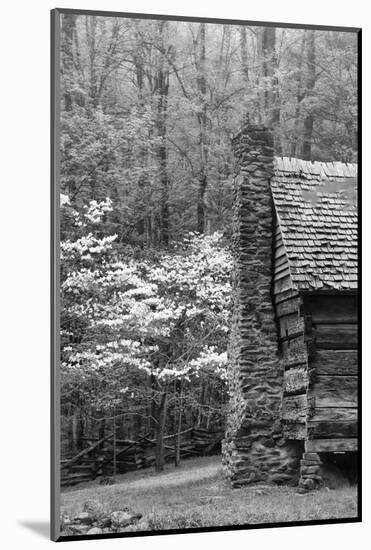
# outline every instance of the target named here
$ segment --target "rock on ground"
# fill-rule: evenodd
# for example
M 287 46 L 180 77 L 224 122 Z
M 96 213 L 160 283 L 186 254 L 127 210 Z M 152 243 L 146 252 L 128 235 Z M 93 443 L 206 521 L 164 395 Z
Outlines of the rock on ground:
M 93 527 L 88 531 L 87 532 L 88 535 L 92 535 L 103 534 L 103 530 L 101 528 L 97 527 Z
M 140 514 L 133 514 L 129 512 L 125 511 L 115 511 L 110 514 L 111 521 L 112 523 L 112 527 L 117 529 L 129 526 L 139 520 L 143 516 Z

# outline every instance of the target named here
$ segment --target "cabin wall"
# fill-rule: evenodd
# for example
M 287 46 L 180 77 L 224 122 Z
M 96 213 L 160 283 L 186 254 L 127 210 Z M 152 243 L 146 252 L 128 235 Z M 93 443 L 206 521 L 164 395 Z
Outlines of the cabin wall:
M 338 294 L 329 295 L 304 295 L 302 310 L 307 319 L 306 334 L 309 347 L 309 367 L 308 410 L 306 451 L 311 452 L 340 452 L 357 450 L 358 423 L 357 404 L 358 370 L 357 337 L 357 294 Z
M 357 342 L 357 295 L 343 292 L 331 293 L 298 293 L 293 286 L 286 250 L 278 221 L 275 228 L 274 245 L 273 291 L 278 336 L 283 373 L 281 420 L 283 435 L 287 440 L 305 443 L 301 463 L 299 485 L 303 490 L 310 490 L 322 484 L 322 458 L 324 453 L 356 451 L 358 431 L 357 404 L 358 371 Z
M 357 328 L 357 295 L 353 293 L 299 293 L 293 288 L 287 256 L 278 221 L 275 226 L 273 291 L 277 326 L 283 372 L 281 419 L 284 436 L 290 440 L 305 440 L 305 451 L 311 452 L 357 451 L 357 391 L 358 383 Z
M 278 336 L 283 373 L 281 420 L 284 437 L 290 440 L 306 440 L 306 419 L 308 407 L 307 391 L 309 382 L 307 346 L 305 340 L 305 331 L 304 318 L 301 312 L 302 299 L 298 292 L 293 289 L 291 276 L 286 252 L 278 223 L 276 223 L 274 245 L 274 267 L 273 290 Z

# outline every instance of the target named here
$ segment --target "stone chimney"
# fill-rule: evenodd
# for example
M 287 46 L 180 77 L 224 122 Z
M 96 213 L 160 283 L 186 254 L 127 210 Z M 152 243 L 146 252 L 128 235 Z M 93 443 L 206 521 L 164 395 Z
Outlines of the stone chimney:
M 272 297 L 273 239 L 274 234 L 273 203 L 269 181 L 273 172 L 273 138 L 269 130 L 261 125 L 251 125 L 247 119 L 242 128 L 232 141 L 237 163 L 234 187 L 233 222 L 233 239 L 232 243 L 234 259 L 233 280 L 233 302 L 232 323 L 229 350 L 229 375 L 230 407 L 226 435 L 223 445 L 223 464 L 225 472 L 234 487 L 260 481 L 283 483 L 289 481 L 298 472 L 300 453 L 295 445 L 291 447 L 282 437 L 280 421 L 280 410 L 283 385 L 283 373 L 278 354 L 278 341 Z

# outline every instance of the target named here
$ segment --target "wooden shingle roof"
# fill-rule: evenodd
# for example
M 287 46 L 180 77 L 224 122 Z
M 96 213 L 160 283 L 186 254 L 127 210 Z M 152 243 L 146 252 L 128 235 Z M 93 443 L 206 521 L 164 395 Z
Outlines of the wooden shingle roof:
M 287 255 L 293 286 L 296 290 L 357 290 L 357 209 L 356 198 L 357 164 L 310 162 L 297 159 L 276 157 L 274 174 L 271 181 L 271 187 L 278 221 Z

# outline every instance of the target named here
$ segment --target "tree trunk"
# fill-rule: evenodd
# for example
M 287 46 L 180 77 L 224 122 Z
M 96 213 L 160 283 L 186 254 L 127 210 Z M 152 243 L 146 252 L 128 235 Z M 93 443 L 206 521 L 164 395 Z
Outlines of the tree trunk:
M 72 445 L 72 450 L 75 454 L 78 450 L 78 411 L 79 410 L 75 409 L 71 419 Z
M 213 405 L 213 395 L 214 385 L 212 380 L 209 387 L 209 393 L 207 401 L 208 406 L 206 422 L 206 429 L 209 429 L 212 416 L 212 408 L 211 408 Z
M 247 44 L 246 27 L 241 25 L 240 30 L 240 37 L 241 59 L 241 71 L 244 79 L 247 83 L 249 80 L 248 57 L 247 50 Z
M 206 72 L 205 68 L 206 48 L 206 26 L 203 22 L 200 26 L 200 41 L 199 60 L 197 70 L 198 74 L 197 79 L 198 90 L 200 94 L 201 102 L 201 110 L 198 115 L 199 129 L 200 164 L 200 169 L 198 193 L 197 206 L 197 229 L 199 233 L 204 233 L 205 229 L 205 196 L 208 183 L 207 176 L 207 151 L 206 136 L 207 114 L 206 85 Z
M 147 142 L 143 142 L 139 147 L 139 166 L 143 171 L 138 180 L 138 199 L 144 206 L 140 207 L 139 211 L 148 209 L 149 205 L 144 200 L 149 183 L 147 174 L 145 168 L 148 164 L 148 158 L 149 150 Z M 144 80 L 143 62 L 140 55 L 140 51 L 133 53 L 133 62 L 135 69 L 136 84 L 137 88 L 139 113 L 142 117 L 145 113 Z M 136 230 L 139 236 L 143 237 L 147 243 L 152 243 L 151 226 L 151 222 L 150 215 L 143 215 L 145 216 L 140 216 L 136 223 Z M 136 40 L 140 40 L 138 36 Z
M 198 415 L 197 427 L 202 427 L 203 413 L 203 407 L 205 403 L 205 399 L 206 385 L 203 381 L 201 381 L 200 394 L 199 400 Z
M 112 427 L 113 431 L 113 478 L 115 479 L 117 471 L 116 462 L 116 418 L 114 414 L 113 419 L 113 423 Z
M 83 439 L 85 435 L 85 420 L 80 407 L 79 412 L 78 427 L 77 442 L 78 450 L 82 450 L 83 446 Z
M 169 241 L 169 185 L 167 143 L 167 107 L 169 88 L 169 68 L 165 56 L 165 44 L 164 33 L 167 23 L 165 20 L 158 23 L 160 39 L 160 48 L 158 69 L 155 81 L 155 90 L 157 94 L 157 127 L 160 144 L 158 148 L 158 156 L 160 171 L 161 192 L 160 203 L 160 235 L 161 241 L 164 245 L 168 245 Z
M 66 111 L 71 111 L 73 102 L 71 91 L 74 68 L 73 46 L 76 26 L 76 16 L 69 14 L 63 14 L 62 19 L 62 32 L 61 49 L 63 84 L 63 93 L 64 107 Z
M 272 81 L 271 81 L 273 74 L 273 58 L 276 40 L 276 32 L 274 27 L 263 27 L 261 36 L 262 44 L 261 50 L 262 60 L 262 75 L 264 79 L 264 83 L 263 104 L 266 118 L 270 119 L 270 110 L 272 102 Z
M 155 397 L 157 386 L 155 377 L 152 373 L 149 380 L 150 384 L 150 395 L 149 412 L 150 416 L 149 421 L 150 427 L 151 437 L 155 437 L 157 429 L 157 425 L 155 420 L 157 415 L 157 410 Z
M 183 382 L 179 381 L 179 397 L 178 418 L 177 431 L 175 447 L 175 467 L 179 466 L 180 462 L 181 452 L 180 453 L 181 447 L 181 436 L 180 434 L 182 430 L 182 416 L 183 412 L 182 393 L 182 383 Z
M 85 23 L 86 35 L 88 47 L 89 66 L 89 95 L 93 109 L 97 107 L 99 101 L 98 98 L 98 80 L 96 64 L 96 36 L 97 20 L 96 16 L 86 16 Z
M 307 48 L 307 66 L 308 70 L 306 86 L 307 93 L 307 97 L 312 97 L 315 86 L 316 79 L 315 68 L 315 31 L 311 30 L 304 32 L 308 33 Z M 313 138 L 314 116 L 312 111 L 312 107 L 310 107 L 304 119 L 303 134 L 302 159 L 307 160 L 312 160 L 312 142 Z
M 298 145 L 299 135 L 299 129 L 301 114 L 301 103 L 304 98 L 303 89 L 302 91 L 303 83 L 303 72 L 302 70 L 304 51 L 305 53 L 306 34 L 307 33 L 303 32 L 300 53 L 298 62 L 297 77 L 297 87 L 296 98 L 294 130 L 294 134 L 293 139 L 291 143 L 291 148 L 290 152 L 292 157 L 296 157 Z
M 278 134 L 280 122 L 280 109 L 279 100 L 278 81 L 276 73 L 278 66 L 278 61 L 276 49 L 276 29 L 273 27 L 264 27 L 262 31 L 262 74 L 264 78 L 264 106 L 265 122 L 268 126 L 272 126 L 276 129 L 275 150 L 278 155 L 282 155 L 280 134 Z
M 103 418 L 100 423 L 99 430 L 98 439 L 100 440 L 104 438 L 105 436 L 105 426 L 106 422 L 104 418 Z M 104 444 L 103 442 L 101 446 L 105 445 Z
M 163 471 L 164 467 L 164 437 L 166 417 L 167 401 L 167 391 L 165 390 L 162 394 L 160 398 L 160 402 L 158 408 L 158 421 L 156 435 L 155 468 L 157 472 Z

